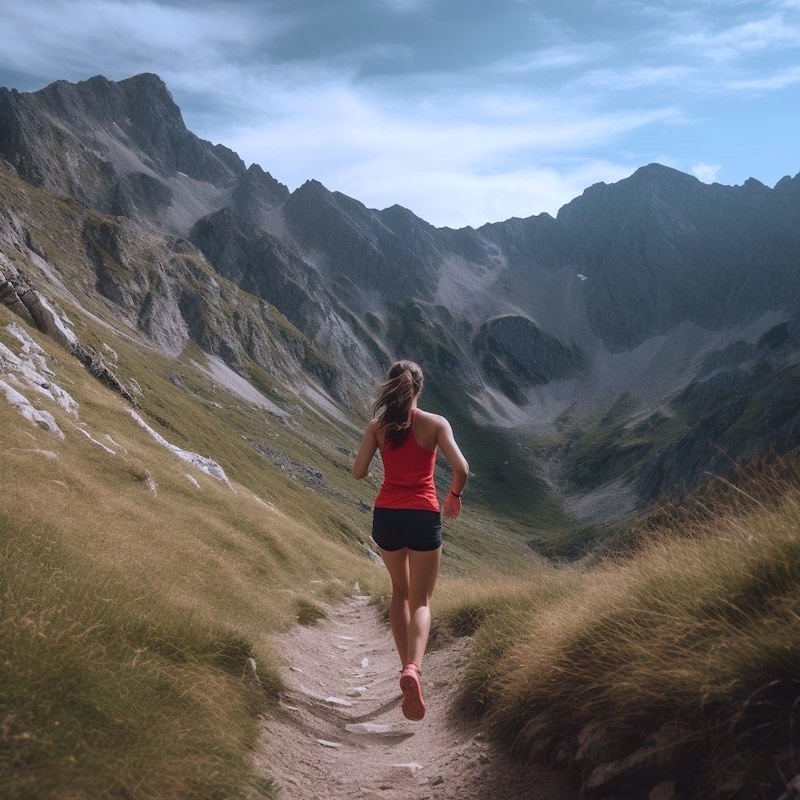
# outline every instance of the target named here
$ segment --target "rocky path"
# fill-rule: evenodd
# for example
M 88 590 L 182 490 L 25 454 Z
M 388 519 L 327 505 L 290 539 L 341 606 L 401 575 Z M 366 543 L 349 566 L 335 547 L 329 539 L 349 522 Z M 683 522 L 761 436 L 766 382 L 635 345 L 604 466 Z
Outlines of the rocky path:
M 466 663 L 468 639 L 454 640 L 426 654 L 422 677 L 428 713 L 422 723 L 407 722 L 400 709 L 399 666 L 389 631 L 364 596 L 354 596 L 330 610 L 329 618 L 314 626 L 298 626 L 276 639 L 285 661 L 286 693 L 282 696 L 280 713 L 264 719 L 257 764 L 281 786 L 280 797 L 289 800 L 378 797 L 388 800 L 486 800 L 572 800 L 575 796 L 563 778 L 541 767 L 513 760 L 484 739 L 477 727 L 449 713 L 458 681 Z

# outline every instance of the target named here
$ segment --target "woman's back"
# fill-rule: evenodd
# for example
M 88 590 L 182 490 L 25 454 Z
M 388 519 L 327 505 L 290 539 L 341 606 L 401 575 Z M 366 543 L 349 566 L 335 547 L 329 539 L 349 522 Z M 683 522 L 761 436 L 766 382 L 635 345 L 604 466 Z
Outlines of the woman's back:
M 414 409 L 412 413 L 412 423 L 403 442 L 398 445 L 388 441 L 379 429 L 376 434 L 380 447 L 385 477 L 375 504 L 375 508 L 399 508 L 440 511 L 433 478 L 436 455 L 437 416 Z

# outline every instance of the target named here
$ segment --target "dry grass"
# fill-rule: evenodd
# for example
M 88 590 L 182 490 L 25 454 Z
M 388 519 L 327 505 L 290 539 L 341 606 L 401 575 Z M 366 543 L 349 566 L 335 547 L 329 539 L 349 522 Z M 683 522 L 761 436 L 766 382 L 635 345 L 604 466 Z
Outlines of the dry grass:
M 64 412 L 37 397 L 57 418 L 67 437 L 63 443 L 26 421 L 4 403 L 0 403 L 0 669 L 0 795 L 4 798 L 206 798 L 271 796 L 269 781 L 253 773 L 249 758 L 258 733 L 256 713 L 273 702 L 281 682 L 267 635 L 296 622 L 296 608 L 344 595 L 357 579 L 366 590 L 378 575 L 366 559 L 355 557 L 353 541 L 325 529 L 333 511 L 321 498 L 308 497 L 297 520 L 279 510 L 296 502 L 303 493 L 277 470 L 249 458 L 238 434 L 221 421 L 215 430 L 197 432 L 197 438 L 214 436 L 230 474 L 251 467 L 248 484 L 277 507 L 268 507 L 239 482 L 234 491 L 186 465 L 156 443 L 125 413 L 122 401 L 88 376 L 78 362 L 38 336 L 51 355 L 50 367 L 81 405 L 81 418 L 93 435 L 118 451 L 114 457 L 77 432 Z M 164 423 L 182 429 L 179 444 L 190 444 L 193 432 L 212 423 L 201 402 L 193 409 L 186 399 L 164 412 Z M 242 680 L 245 659 L 255 657 L 263 689 Z M 10 316 L 0 308 L 0 337 Z M 190 472 L 202 486 L 198 491 L 185 476 Z M 148 477 L 158 486 L 155 497 L 148 489 Z M 154 391 L 163 379 L 152 372 Z
M 465 702 L 484 708 L 490 728 L 523 753 L 574 754 L 579 733 L 590 725 L 604 730 L 597 752 L 586 768 L 627 756 L 658 730 L 671 730 L 675 746 L 663 771 L 665 779 L 677 779 L 681 798 L 735 797 L 772 798 L 800 768 L 800 759 L 794 750 L 800 691 L 800 494 L 784 482 L 782 499 L 772 490 L 769 502 L 746 501 L 712 515 L 682 516 L 681 530 L 663 529 L 629 558 L 610 559 L 585 572 L 542 569 L 529 586 L 510 586 L 497 593 L 481 591 L 445 609 L 446 616 L 482 616 L 464 688 Z

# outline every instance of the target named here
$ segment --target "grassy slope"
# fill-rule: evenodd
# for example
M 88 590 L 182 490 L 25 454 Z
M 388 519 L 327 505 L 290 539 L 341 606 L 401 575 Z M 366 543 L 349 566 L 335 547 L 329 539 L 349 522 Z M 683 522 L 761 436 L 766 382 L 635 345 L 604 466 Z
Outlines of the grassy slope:
M 77 432 L 65 413 L 50 403 L 36 402 L 54 413 L 67 437 L 63 443 L 24 420 L 4 402 L 0 406 L 2 508 L 0 512 L 0 593 L 2 597 L 0 684 L 0 794 L 4 797 L 201 797 L 261 795 L 267 787 L 250 773 L 247 754 L 257 735 L 254 711 L 274 697 L 279 682 L 267 635 L 308 613 L 309 603 L 342 595 L 356 579 L 367 585 L 377 576 L 365 559 L 354 557 L 354 544 L 343 534 L 328 536 L 326 522 L 335 512 L 320 498 L 311 497 L 265 461 L 248 460 L 239 433 L 204 414 L 202 403 L 177 405 L 166 413 L 164 434 L 178 445 L 214 436 L 216 454 L 234 479 L 246 475 L 250 490 L 234 481 L 235 492 L 178 460 L 154 441 L 126 414 L 123 402 L 90 377 L 76 361 L 40 336 L 36 338 L 52 353 L 51 366 L 81 406 L 80 419 L 98 440 L 111 433 L 118 455 L 109 454 Z M 246 657 L 255 657 L 266 692 L 257 692 L 240 680 Z M 303 511 L 289 516 L 260 502 L 252 491 L 279 507 L 303 506 Z M 12 317 L 0 308 L 0 338 L 12 344 L 3 328 Z M 184 475 L 190 472 L 203 486 L 199 492 Z M 155 498 L 146 487 L 148 475 L 158 487 Z M 157 375 L 150 355 L 150 392 Z
M 27 187 L 0 170 L 1 199 L 22 219 L 83 307 L 74 307 L 60 291 L 53 293 L 69 314 L 81 339 L 98 350 L 105 342 L 119 354 L 118 373 L 123 380 L 135 378 L 144 391 L 141 413 L 169 442 L 218 460 L 235 486 L 235 493 L 185 464 L 158 445 L 128 416 L 124 402 L 89 376 L 77 361 L 35 331 L 59 383 L 80 402 L 80 420 L 94 436 L 118 451 L 114 457 L 81 435 L 64 412 L 26 390 L 36 404 L 53 412 L 67 436 L 63 443 L 24 420 L 4 402 L 0 402 L 0 485 L 2 489 L 0 567 L 0 710 L 0 797 L 240 797 L 269 795 L 269 787 L 249 770 L 249 753 L 257 732 L 255 711 L 274 700 L 279 682 L 267 635 L 296 621 L 312 621 L 318 601 L 334 599 L 359 580 L 363 589 L 385 584 L 385 576 L 365 558 L 370 516 L 362 507 L 374 498 L 378 476 L 356 484 L 348 473 L 359 435 L 317 411 L 251 364 L 257 385 L 292 413 L 286 423 L 242 401 L 210 381 L 191 364 L 204 355 L 193 344 L 177 359 L 168 358 L 132 339 L 122 323 L 114 330 L 96 320 L 118 318 L 113 306 L 95 293 L 80 239 L 84 219 L 101 215 Z M 446 570 L 455 575 L 485 568 L 486 562 L 511 566 L 527 554 L 521 535 L 509 533 L 498 516 L 482 513 L 447 526 Z M 309 489 L 259 453 L 251 441 L 319 470 L 325 486 Z M 255 657 L 266 691 L 256 691 L 240 679 L 246 657 Z M 15 318 L 0 306 L 0 340 L 17 349 L 4 327 Z M 15 251 L 8 254 L 25 265 L 29 254 Z M 159 487 L 154 498 L 147 489 L 148 477 Z M 202 492 L 191 486 L 186 472 L 200 481 Z
M 645 545 L 627 558 L 607 561 L 587 571 L 539 566 L 522 578 L 477 585 L 462 581 L 445 586 L 439 597 L 441 617 L 459 632 L 479 627 L 463 691 L 465 703 L 483 712 L 492 731 L 522 752 L 574 758 L 581 732 L 594 731 L 594 751 L 576 769 L 587 778 L 598 764 L 612 762 L 635 752 L 652 735 L 668 735 L 661 768 L 651 767 L 650 781 L 616 788 L 630 797 L 647 796 L 648 789 L 660 780 L 677 780 L 677 796 L 692 799 L 724 797 L 774 798 L 800 767 L 793 747 L 800 701 L 800 621 L 797 604 L 800 588 L 800 490 L 786 487 L 762 504 L 745 497 L 738 507 L 710 515 L 685 513 L 644 536 Z

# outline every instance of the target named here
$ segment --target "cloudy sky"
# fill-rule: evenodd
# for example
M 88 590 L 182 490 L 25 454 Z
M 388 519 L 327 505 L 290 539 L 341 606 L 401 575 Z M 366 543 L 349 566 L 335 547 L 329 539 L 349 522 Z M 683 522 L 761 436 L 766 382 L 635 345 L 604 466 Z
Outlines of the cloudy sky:
M 399 202 L 436 225 L 469 225 L 556 210 L 595 181 L 617 181 L 653 160 L 694 174 L 702 180 L 736 185 L 752 175 L 768 185 L 800 169 L 800 0 L 661 0 L 540 0 L 230 0 L 213 3 L 197 0 L 0 0 L 0 85 L 33 91 L 56 79 L 82 80 L 99 73 L 116 80 L 144 71 L 160 73 L 182 110 L 188 126 L 202 137 L 231 146 L 248 163 L 255 161 L 293 189 L 310 177 L 379 209 Z

